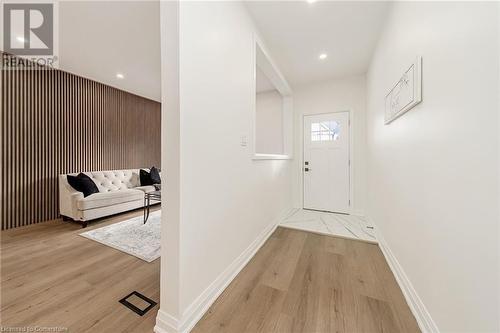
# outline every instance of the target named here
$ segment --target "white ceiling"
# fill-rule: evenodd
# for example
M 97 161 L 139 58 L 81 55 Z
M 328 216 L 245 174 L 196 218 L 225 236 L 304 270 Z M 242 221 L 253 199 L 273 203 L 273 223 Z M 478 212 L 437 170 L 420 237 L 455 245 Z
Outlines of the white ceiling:
M 157 101 L 161 100 L 159 1 L 60 1 L 59 6 L 59 68 L 66 71 L 104 83 Z M 115 78 L 117 73 L 123 73 L 124 79 Z
M 366 73 L 372 55 L 382 29 L 390 4 L 389 2 L 345 2 L 319 1 L 312 3 L 305 1 L 251 1 L 246 4 L 272 56 L 289 82 L 294 86 L 324 80 L 362 74 Z M 328 53 L 327 59 L 320 61 L 317 56 L 322 53 Z
M 253 17 L 272 56 L 289 82 L 296 85 L 365 73 L 385 19 L 390 4 L 386 2 L 341 2 L 319 1 L 312 4 L 302 1 L 247 1 L 246 6 Z M 107 84 L 157 101 L 161 99 L 159 1 L 59 1 L 59 67 L 63 70 Z M 324 52 L 329 56 L 325 61 L 318 60 L 318 55 Z M 122 79 L 116 78 L 117 72 L 126 76 Z

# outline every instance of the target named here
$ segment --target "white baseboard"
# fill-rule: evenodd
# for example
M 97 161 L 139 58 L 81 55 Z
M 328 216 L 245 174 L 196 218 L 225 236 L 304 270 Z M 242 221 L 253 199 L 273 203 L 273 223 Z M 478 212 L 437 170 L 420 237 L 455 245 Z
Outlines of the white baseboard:
M 405 298 L 419 326 L 420 330 L 424 333 L 439 333 L 439 329 L 414 288 L 411 282 L 388 245 L 376 224 L 372 219 L 367 217 L 370 223 L 375 226 L 376 234 L 379 244 L 381 250 L 402 291 Z
M 165 312 L 161 310 L 161 307 L 157 314 L 156 320 L 156 324 L 154 328 L 154 332 L 157 333 L 175 333 L 179 332 L 178 329 L 178 320 L 172 316 Z
M 282 219 L 292 211 L 292 208 L 286 210 L 281 214 L 264 229 L 261 233 L 236 259 L 205 289 L 203 293 L 198 296 L 184 312 L 181 321 L 159 309 L 154 332 L 159 333 L 186 333 L 190 331 L 202 317 L 209 308 L 232 281 L 273 233 Z

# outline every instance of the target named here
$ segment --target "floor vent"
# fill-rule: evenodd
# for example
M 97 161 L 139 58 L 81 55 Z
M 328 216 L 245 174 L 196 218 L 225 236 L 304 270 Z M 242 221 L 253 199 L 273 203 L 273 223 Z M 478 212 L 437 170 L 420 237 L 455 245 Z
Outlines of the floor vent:
M 142 316 L 155 306 L 157 305 L 157 303 L 145 296 L 136 291 L 134 291 L 128 295 L 120 300 L 118 302 L 122 304 L 139 315 Z

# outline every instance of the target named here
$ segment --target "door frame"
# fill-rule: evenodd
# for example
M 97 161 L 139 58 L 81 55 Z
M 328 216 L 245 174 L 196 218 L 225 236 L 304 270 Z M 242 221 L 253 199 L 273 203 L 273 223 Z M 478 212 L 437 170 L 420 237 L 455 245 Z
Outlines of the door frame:
M 307 209 L 304 206 L 304 189 L 305 185 L 304 178 L 304 170 L 305 152 L 304 143 L 305 135 L 304 131 L 305 117 L 312 116 L 329 114 L 344 113 L 346 112 L 348 115 L 349 137 L 348 149 L 349 157 L 349 199 L 350 203 L 347 215 L 352 215 L 354 211 L 354 197 L 353 174 L 354 157 L 353 154 L 353 146 L 352 142 L 353 138 L 353 119 L 352 114 L 350 109 L 346 110 L 327 112 L 323 112 L 303 114 L 301 118 L 301 128 L 300 126 L 301 137 L 300 150 L 301 148 L 300 157 L 301 155 L 299 168 L 301 185 L 300 189 L 302 193 L 301 197 L 301 205 L 302 209 Z M 344 213 L 338 213 L 341 214 L 346 214 Z

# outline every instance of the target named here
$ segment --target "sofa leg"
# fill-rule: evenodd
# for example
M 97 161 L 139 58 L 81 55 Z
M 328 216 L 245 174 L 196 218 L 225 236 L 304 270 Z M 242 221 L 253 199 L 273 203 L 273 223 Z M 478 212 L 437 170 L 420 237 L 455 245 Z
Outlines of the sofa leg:
M 82 225 L 82 228 L 86 228 L 87 226 L 87 221 L 81 221 Z

